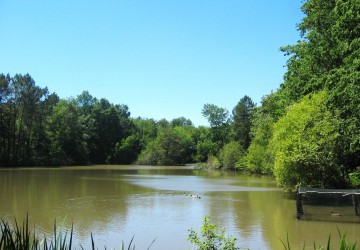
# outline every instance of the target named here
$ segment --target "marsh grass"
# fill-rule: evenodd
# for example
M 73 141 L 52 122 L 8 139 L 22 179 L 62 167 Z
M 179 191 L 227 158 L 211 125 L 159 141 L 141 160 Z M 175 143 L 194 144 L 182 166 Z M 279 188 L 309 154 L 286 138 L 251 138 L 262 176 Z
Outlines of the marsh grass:
M 73 243 L 73 224 L 70 231 L 71 232 L 60 230 L 57 227 L 55 220 L 53 235 L 51 239 L 45 237 L 40 240 L 35 232 L 35 226 L 33 231 L 30 230 L 29 226 L 28 215 L 20 227 L 16 219 L 13 226 L 2 219 L 0 219 L 0 250 L 69 250 L 76 249 Z M 210 223 L 209 218 L 205 217 L 201 234 L 196 233 L 194 230 L 190 229 L 190 234 L 188 239 L 198 247 L 197 249 L 210 249 L 214 250 L 221 249 L 238 249 L 235 245 L 236 238 L 230 237 L 225 237 L 225 233 L 224 229 L 219 235 L 216 225 Z M 346 235 L 341 233 L 339 229 L 337 229 L 340 240 L 339 250 L 356 250 L 356 243 L 349 243 L 346 238 Z M 313 248 L 315 250 L 331 250 L 333 249 L 331 237 L 329 236 L 327 244 L 328 245 L 317 247 L 314 241 Z M 134 235 L 127 247 L 123 241 L 120 247 L 120 250 L 135 250 Z M 292 248 L 288 236 L 285 242 L 280 239 L 285 250 L 291 250 Z M 91 235 L 91 249 L 93 250 L 97 249 L 92 232 Z M 155 241 L 155 238 L 147 249 L 149 250 Z M 81 245 L 77 249 L 84 249 Z M 304 244 L 302 249 L 306 249 Z M 215 243 L 209 245 L 209 242 Z M 220 242 L 225 244 L 216 244 Z
M 73 249 L 73 225 L 70 232 L 70 233 L 65 232 L 65 234 L 58 230 L 55 221 L 54 226 L 54 232 L 53 239 L 49 241 L 45 236 L 41 241 L 35 234 L 35 228 L 32 233 L 29 226 L 28 215 L 20 227 L 16 219 L 15 220 L 14 226 L 12 226 L 7 222 L 2 219 L 0 221 L 0 250 L 64 250 Z
M 35 229 L 31 232 L 29 225 L 28 215 L 20 227 L 16 219 L 13 226 L 7 222 L 0 218 L 0 250 L 69 250 L 76 249 L 73 243 L 73 224 L 70 231 L 71 232 L 65 231 L 65 232 L 57 227 L 56 220 L 54 226 L 53 236 L 50 240 L 44 236 L 41 240 L 36 236 Z M 126 246 L 123 240 L 119 250 L 135 250 L 134 235 L 129 244 Z M 98 249 L 95 244 L 94 238 L 91 232 L 91 249 L 93 250 Z M 149 250 L 152 245 L 155 241 L 155 238 L 154 240 L 147 249 Z M 84 249 L 81 245 L 77 249 Z
M 346 239 L 346 235 L 341 233 L 338 227 L 337 229 L 338 233 L 340 239 L 339 250 L 356 250 L 356 242 L 354 243 L 349 243 Z M 327 245 L 323 246 L 317 247 L 315 241 L 313 244 L 313 249 L 316 250 L 332 250 L 336 248 L 332 247 L 332 242 L 330 234 L 327 243 Z M 290 242 L 288 236 L 287 237 L 286 242 L 285 242 L 281 240 L 282 243 L 285 250 L 291 250 Z M 304 244 L 302 249 L 305 250 L 305 244 Z

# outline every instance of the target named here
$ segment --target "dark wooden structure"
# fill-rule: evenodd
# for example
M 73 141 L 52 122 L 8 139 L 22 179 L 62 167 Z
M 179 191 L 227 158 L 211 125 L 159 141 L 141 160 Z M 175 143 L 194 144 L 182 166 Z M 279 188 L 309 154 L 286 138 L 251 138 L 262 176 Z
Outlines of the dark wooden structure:
M 301 187 L 297 189 L 296 198 L 296 203 L 297 219 L 302 219 L 306 213 L 307 214 L 306 218 L 311 218 L 311 213 L 304 212 L 304 206 L 311 207 L 311 206 L 319 208 L 323 211 L 329 211 L 323 208 L 327 206 L 330 210 L 331 209 L 329 213 L 325 213 L 328 215 L 328 218 L 333 217 L 339 217 L 343 215 L 351 216 L 350 210 L 348 208 L 353 206 L 353 211 L 352 215 L 357 217 L 356 221 L 360 222 L 360 189 L 325 189 L 313 188 Z M 332 211 L 335 207 L 338 211 L 334 212 Z M 345 211 L 342 215 L 341 211 Z M 322 214 L 324 219 L 324 214 Z

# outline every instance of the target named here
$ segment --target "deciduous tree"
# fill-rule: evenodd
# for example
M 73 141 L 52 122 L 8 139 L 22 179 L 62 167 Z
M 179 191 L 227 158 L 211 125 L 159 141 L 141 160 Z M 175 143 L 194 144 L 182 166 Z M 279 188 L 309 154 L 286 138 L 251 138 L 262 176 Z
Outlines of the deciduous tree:
M 224 108 L 219 107 L 213 104 L 205 104 L 202 110 L 202 112 L 203 116 L 207 118 L 210 124 L 210 129 L 212 138 L 212 142 L 216 145 L 216 149 L 217 153 L 229 140 L 230 130 L 230 119 L 228 110 Z
M 326 90 L 321 92 L 303 97 L 300 102 L 289 107 L 287 114 L 278 121 L 274 127 L 274 133 L 270 143 L 270 147 L 274 158 L 274 174 L 279 184 L 286 188 L 291 189 L 298 185 L 302 185 L 327 188 L 332 187 L 344 187 L 346 184 L 346 178 L 341 165 L 337 158 L 337 152 L 338 148 L 337 141 L 339 137 L 339 120 L 328 109 L 326 105 L 327 94 Z

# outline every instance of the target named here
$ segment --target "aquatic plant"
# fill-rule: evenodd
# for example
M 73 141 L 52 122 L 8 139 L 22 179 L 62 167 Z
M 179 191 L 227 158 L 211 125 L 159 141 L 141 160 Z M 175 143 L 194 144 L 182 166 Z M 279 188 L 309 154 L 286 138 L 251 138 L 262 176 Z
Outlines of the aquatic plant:
M 32 233 L 29 227 L 28 215 L 20 228 L 15 218 L 15 224 L 16 225 L 12 226 L 7 222 L 2 219 L 0 221 L 0 250 L 63 250 L 72 249 L 73 229 L 73 225 L 69 234 L 66 231 L 63 235 L 62 231 L 57 229 L 56 223 L 54 223 L 54 233 L 53 240 L 49 241 L 45 237 L 41 240 L 35 235 L 35 229 Z
M 39 239 L 35 232 L 29 229 L 28 215 L 20 227 L 15 218 L 14 226 L 0 218 L 0 250 L 67 250 L 76 249 L 73 243 L 73 224 L 70 231 L 71 232 L 59 230 L 55 221 L 53 235 L 50 240 L 44 236 L 44 239 Z M 197 233 L 194 229 L 188 229 L 189 233 L 188 240 L 195 245 L 197 250 L 237 250 L 241 249 L 235 245 L 237 240 L 236 238 L 227 234 L 225 228 L 218 229 L 218 227 L 210 221 L 210 217 L 206 216 L 201 227 L 201 232 Z M 347 241 L 345 234 L 342 234 L 338 228 L 339 239 L 340 238 L 339 250 L 356 250 L 356 243 L 351 243 Z M 315 241 L 313 245 L 314 250 L 327 250 L 334 249 L 332 245 L 331 237 L 329 236 L 327 244 L 328 245 L 317 247 Z M 133 235 L 129 244 L 127 245 L 122 241 L 120 248 L 122 250 L 135 250 L 134 237 Z M 285 250 L 291 250 L 292 248 L 288 236 L 285 242 L 281 240 L 281 241 Z M 91 249 L 93 250 L 97 249 L 92 232 L 91 235 Z M 155 241 L 154 239 L 147 249 L 149 250 Z M 84 249 L 80 244 L 79 249 Z M 305 249 L 305 243 L 302 248 Z
M 0 249 L 34 249 L 33 246 L 38 245 L 39 245 L 39 243 L 35 236 L 31 237 L 30 236 L 30 231 L 28 225 L 28 216 L 24 224 L 20 228 L 16 220 L 15 221 L 15 225 L 13 230 L 7 221 L 6 223 L 3 219 L 1 219 L 0 224 Z
M 355 243 L 351 243 L 347 241 L 346 236 L 345 234 L 341 234 L 340 230 L 337 227 L 338 234 L 340 239 L 339 246 L 339 250 L 356 250 L 356 241 Z M 331 235 L 329 235 L 327 243 L 327 245 L 317 247 L 315 241 L 313 244 L 313 249 L 316 250 L 329 250 L 334 249 L 332 246 Z M 281 240 L 285 250 L 291 250 L 290 242 L 288 236 L 287 237 L 286 244 L 285 242 Z M 304 250 L 305 248 L 305 244 L 304 244 L 302 249 Z
M 65 232 L 57 227 L 56 222 L 54 224 L 54 230 L 52 239 L 48 240 L 45 236 L 41 240 L 36 236 L 35 231 L 31 232 L 29 226 L 28 215 L 21 226 L 19 226 L 15 218 L 15 226 L 12 226 L 7 222 L 0 218 L 0 250 L 66 250 L 77 249 L 73 245 L 73 224 L 70 231 L 71 232 L 65 231 Z M 127 246 L 126 250 L 135 250 L 134 235 L 130 242 Z M 98 249 L 95 245 L 95 243 L 92 232 L 91 234 L 91 249 L 93 250 Z M 123 240 L 120 249 L 125 250 L 126 245 Z M 146 250 L 149 250 L 155 240 L 154 240 Z M 80 244 L 79 249 L 84 249 Z

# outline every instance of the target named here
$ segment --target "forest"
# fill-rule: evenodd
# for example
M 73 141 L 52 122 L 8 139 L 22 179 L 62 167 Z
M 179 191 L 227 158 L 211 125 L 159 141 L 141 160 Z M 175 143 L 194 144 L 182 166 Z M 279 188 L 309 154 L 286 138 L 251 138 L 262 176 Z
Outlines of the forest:
M 297 27 L 301 37 L 296 44 L 279 48 L 288 59 L 283 81 L 277 90 L 264 96 L 258 106 L 248 95 L 239 96 L 239 101 L 231 111 L 213 104 L 205 104 L 200 112 L 209 121 L 209 126 L 194 126 L 191 120 L 181 117 L 169 121 L 130 117 L 129 107 L 123 104 L 112 104 L 106 98 L 98 99 L 85 90 L 74 98 L 62 99 L 58 95 L 36 85 L 35 80 L 28 74 L 0 74 L 0 167 L 29 166 L 50 166 L 106 164 L 182 165 L 196 162 L 198 167 L 217 169 L 228 169 L 273 175 L 279 184 L 286 189 L 293 189 L 300 185 L 328 188 L 360 188 L 360 2 L 356 0 L 307 0 L 303 4 L 304 17 Z

